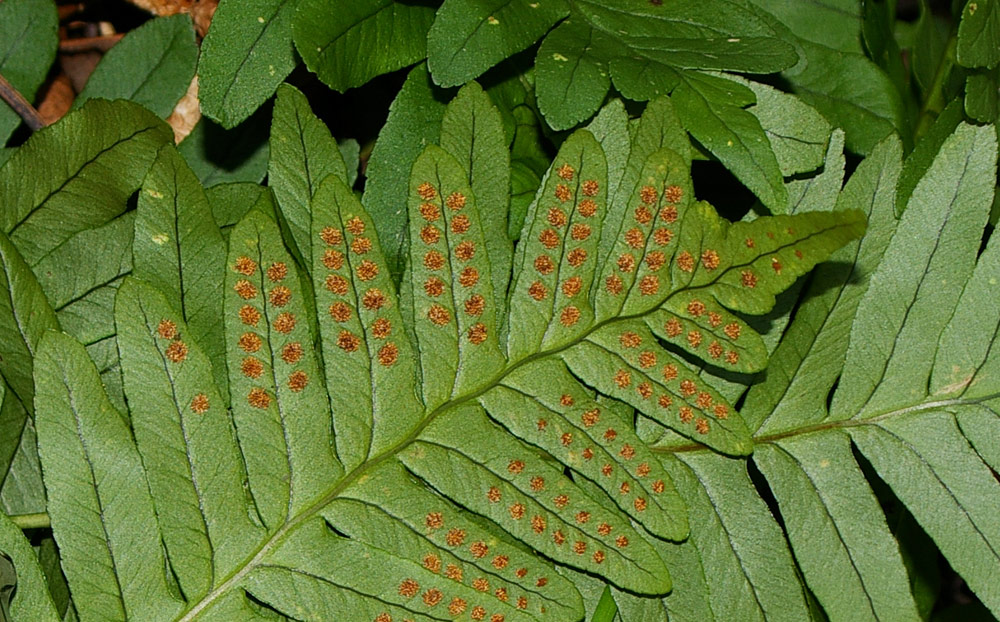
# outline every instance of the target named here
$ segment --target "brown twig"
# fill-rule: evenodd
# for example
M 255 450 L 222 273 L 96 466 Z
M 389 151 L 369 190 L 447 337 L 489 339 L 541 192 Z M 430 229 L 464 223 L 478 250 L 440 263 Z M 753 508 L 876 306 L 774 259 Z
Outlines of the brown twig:
M 39 113 L 4 77 L 0 73 L 0 97 L 15 110 L 15 111 L 32 130 L 36 131 L 42 128 L 46 125 L 43 119 Z
M 124 34 L 120 34 L 92 37 L 86 37 L 71 39 L 66 39 L 59 42 L 59 51 L 62 53 L 67 53 L 71 54 L 92 51 L 106 52 L 117 43 L 121 40 Z

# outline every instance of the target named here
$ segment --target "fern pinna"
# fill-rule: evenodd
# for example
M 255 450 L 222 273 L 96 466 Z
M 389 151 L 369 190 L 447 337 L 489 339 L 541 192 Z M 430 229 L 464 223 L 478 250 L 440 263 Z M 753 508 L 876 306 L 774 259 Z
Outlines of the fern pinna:
M 300 94 L 283 86 L 276 106 L 270 179 L 281 210 L 257 204 L 228 233 L 228 252 L 197 181 L 170 146 L 162 147 L 139 193 L 132 273 L 117 290 L 114 315 L 128 414 L 114 407 L 86 350 L 69 335 L 51 331 L 40 339 L 34 361 L 36 423 L 53 530 L 80 620 L 245 620 L 264 619 L 388 621 L 466 619 L 496 622 L 578 620 L 583 614 L 582 599 L 558 566 L 577 568 L 637 594 L 665 594 L 672 586 L 656 540 L 680 541 L 688 537 L 688 513 L 663 465 L 636 432 L 634 412 L 723 455 L 744 456 L 752 452 L 751 434 L 733 405 L 699 376 L 691 358 L 733 373 L 758 372 L 767 362 L 762 339 L 738 314 L 763 314 L 774 305 L 774 296 L 865 229 L 865 215 L 855 211 L 817 212 L 730 224 L 692 194 L 689 147 L 666 100 L 653 103 L 629 139 L 628 127 L 602 118 L 565 139 L 529 210 L 516 248 L 507 237 L 507 189 L 483 181 L 508 165 L 498 114 L 480 88 L 470 84 L 450 105 L 439 145 L 427 145 L 412 165 L 407 192 L 409 247 L 398 288 L 376 236 L 376 223 L 349 187 L 342 163 L 291 164 L 297 143 L 339 158 Z M 26 615 L 33 620 L 57 620 L 50 602 Z M 610 162 L 605 152 L 617 140 L 628 156 Z

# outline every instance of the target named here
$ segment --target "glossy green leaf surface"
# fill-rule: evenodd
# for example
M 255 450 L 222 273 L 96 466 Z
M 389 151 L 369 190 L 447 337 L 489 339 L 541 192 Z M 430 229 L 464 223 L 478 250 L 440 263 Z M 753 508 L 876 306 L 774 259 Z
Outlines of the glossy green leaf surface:
M 92 98 L 126 99 L 142 105 L 163 118 L 168 117 L 176 104 L 186 92 L 195 72 L 198 54 L 194 30 L 189 17 L 179 15 L 154 20 L 131 32 L 108 52 L 88 79 L 85 87 L 74 101 L 75 107 Z
M 254 0 L 243 2 L 221 1 L 213 16 L 210 28 L 204 39 L 198 68 L 199 84 L 199 96 L 204 113 L 227 129 L 235 127 L 249 117 L 274 91 L 295 66 L 296 60 L 291 38 L 293 16 L 297 3 L 293 0 Z
M 293 22 L 295 46 L 308 67 L 333 89 L 343 91 L 363 84 L 375 76 L 402 68 L 421 60 L 426 56 L 428 31 L 434 18 L 434 7 L 424 3 L 402 3 L 389 0 L 376 0 L 372 2 L 345 2 L 335 6 L 322 0 L 301 0 L 297 3 Z M 381 53 L 368 53 L 372 49 L 380 49 Z
M 23 95 L 30 100 L 41 85 L 55 56 L 58 42 L 58 18 L 53 4 L 44 0 L 5 0 L 0 6 L 0 73 Z M 21 120 L 15 111 L 5 103 L 0 108 L 0 144 L 5 144 L 11 133 L 21 124 Z

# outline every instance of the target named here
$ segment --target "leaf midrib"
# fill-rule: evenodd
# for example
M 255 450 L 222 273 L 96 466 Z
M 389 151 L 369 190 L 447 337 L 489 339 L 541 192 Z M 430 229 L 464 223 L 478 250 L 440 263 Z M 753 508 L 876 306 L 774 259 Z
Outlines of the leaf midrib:
M 1000 392 L 990 394 L 976 398 L 956 398 L 917 403 L 885 411 L 863 419 L 850 419 L 824 422 L 753 438 L 754 445 L 773 442 L 809 433 L 835 429 L 844 429 L 877 424 L 882 421 L 912 413 L 929 412 L 956 406 L 972 406 L 1000 398 Z M 659 454 L 686 453 L 698 451 L 710 450 L 707 446 L 695 443 L 665 447 L 650 447 L 650 451 Z
M 290 518 L 259 546 L 248 561 L 189 609 L 175 622 L 192 622 L 200 613 L 242 581 L 248 574 L 261 565 L 263 560 L 296 528 L 310 519 L 371 470 L 397 455 L 418 439 L 421 432 L 437 419 L 442 413 L 478 398 L 494 388 L 501 385 L 504 378 L 518 369 L 539 360 L 552 356 L 582 343 L 592 334 L 610 324 L 638 319 L 654 312 L 675 296 L 708 288 L 716 284 L 730 271 L 751 265 L 758 257 L 754 257 L 747 263 L 729 265 L 711 280 L 696 286 L 683 286 L 671 292 L 659 303 L 652 308 L 638 313 L 616 316 L 596 323 L 573 340 L 563 345 L 529 355 L 504 367 L 478 389 L 446 401 L 434 409 L 415 426 L 405 437 L 389 448 L 359 465 L 340 479 L 329 491 L 298 514 Z M 851 225 L 843 223 L 835 223 L 794 242 L 797 243 Z M 694 442 L 687 451 L 694 449 L 707 450 L 707 446 Z M 650 447 L 653 452 L 664 452 L 663 448 Z M 781 245 L 772 252 L 776 252 L 788 245 Z M 675 448 L 669 451 L 679 451 Z

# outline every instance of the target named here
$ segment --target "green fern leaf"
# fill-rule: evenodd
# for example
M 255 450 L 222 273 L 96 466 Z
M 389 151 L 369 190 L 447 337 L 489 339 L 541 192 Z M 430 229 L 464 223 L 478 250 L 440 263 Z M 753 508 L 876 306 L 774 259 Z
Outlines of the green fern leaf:
M 83 348 L 66 335 L 48 334 L 35 358 L 39 439 L 54 531 L 81 619 L 166 619 L 174 620 L 297 619 L 556 621 L 579 619 L 585 613 L 580 594 L 558 568 L 575 568 L 635 594 L 662 595 L 674 585 L 665 561 L 697 525 L 675 482 L 692 480 L 681 465 L 659 458 L 637 431 L 632 409 L 688 438 L 686 450 L 709 448 L 740 457 L 753 449 L 749 430 L 728 399 L 685 361 L 691 354 L 718 368 L 747 372 L 763 368 L 767 348 L 748 323 L 733 313 L 769 311 L 775 295 L 864 229 L 864 218 L 855 211 L 763 218 L 748 224 L 730 224 L 692 196 L 687 145 L 666 102 L 653 105 L 626 157 L 627 128 L 621 108 L 611 106 L 592 127 L 567 137 L 528 211 L 521 243 L 511 256 L 505 219 L 491 212 L 508 202 L 491 186 L 487 161 L 497 149 L 500 123 L 473 86 L 447 108 L 439 145 L 427 145 L 413 161 L 405 192 L 409 226 L 409 259 L 398 294 L 372 218 L 336 172 L 319 182 L 276 176 L 285 187 L 290 240 L 267 213 L 224 204 L 248 193 L 238 187 L 212 193 L 227 224 L 245 212 L 229 233 L 220 310 L 230 399 L 213 379 L 212 332 L 186 312 L 189 298 L 210 301 L 210 288 L 189 291 L 183 274 L 211 274 L 221 247 L 197 183 L 167 147 L 149 174 L 136 223 L 136 269 L 157 282 L 128 278 L 117 291 L 115 318 L 129 417 L 115 413 Z M 166 250 L 149 234 L 172 218 L 182 227 Z M 740 581 L 755 590 L 765 564 L 758 553 Z M 203 206 L 201 216 L 155 202 L 156 197 Z M 106 543 L 99 557 L 88 559 L 83 542 Z M 479 144 L 470 118 L 492 127 Z M 276 122 L 275 145 L 296 132 Z M 285 163 L 304 156 L 297 151 L 273 156 Z M 288 247 L 309 253 L 303 268 Z M 677 353 L 675 321 L 687 340 Z M 293 203 L 309 189 L 308 210 Z M 609 167 L 607 152 L 626 158 Z
M 334 454 L 328 404 L 321 383 L 312 338 L 305 317 L 305 306 L 296 268 L 282 242 L 276 224 L 260 212 L 250 212 L 231 233 L 224 303 L 232 411 L 247 466 L 250 490 L 263 523 L 273 529 L 315 501 L 327 482 L 343 472 Z
M 171 594 L 165 574 L 165 559 L 161 548 L 159 527 L 140 458 L 123 416 L 113 408 L 104 394 L 97 371 L 83 347 L 65 334 L 49 332 L 42 338 L 36 358 L 35 409 L 39 441 L 39 454 L 43 465 L 53 531 L 59 543 L 63 570 L 74 592 L 74 602 L 82 620 L 172 619 L 181 609 L 182 603 Z

